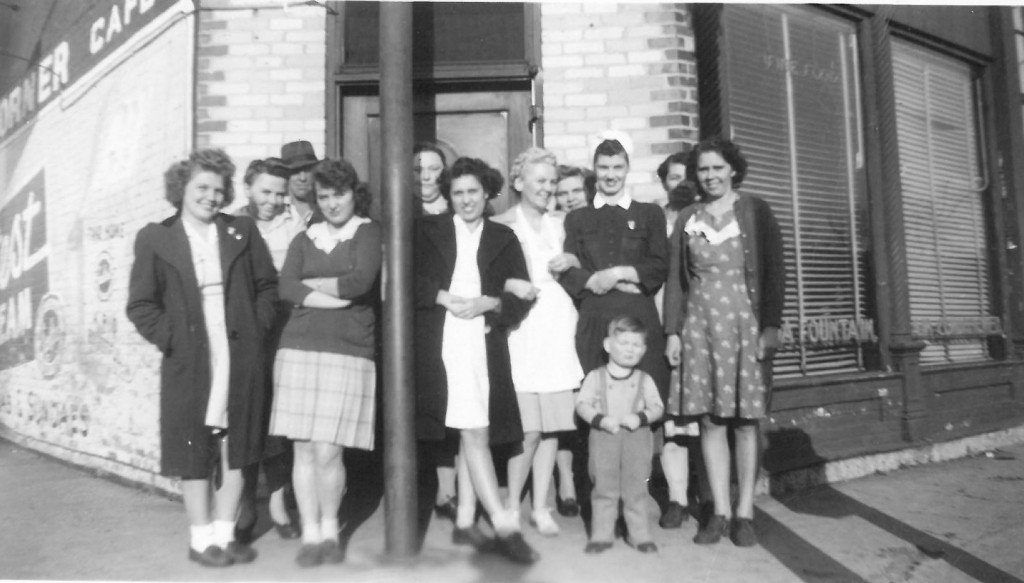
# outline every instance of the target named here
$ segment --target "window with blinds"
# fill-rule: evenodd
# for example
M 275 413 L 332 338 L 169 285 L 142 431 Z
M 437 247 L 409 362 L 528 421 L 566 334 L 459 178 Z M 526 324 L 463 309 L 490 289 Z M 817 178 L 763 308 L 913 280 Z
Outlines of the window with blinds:
M 988 186 L 980 167 L 976 86 L 970 66 L 960 61 L 895 39 L 892 46 L 897 122 L 912 324 L 915 336 L 928 344 L 920 357 L 922 364 L 942 364 L 990 359 L 986 335 L 999 332 L 1000 324 L 991 311 L 991 285 L 986 240 L 986 226 L 983 197 Z
M 723 105 L 733 138 L 749 160 L 749 171 L 740 191 L 768 200 L 784 232 L 786 247 L 787 286 L 783 333 L 785 346 L 775 358 L 775 376 L 788 377 L 859 371 L 876 367 L 877 343 L 872 312 L 867 203 L 864 183 L 856 37 L 852 24 L 804 7 L 757 5 L 725 5 L 723 16 L 726 101 Z

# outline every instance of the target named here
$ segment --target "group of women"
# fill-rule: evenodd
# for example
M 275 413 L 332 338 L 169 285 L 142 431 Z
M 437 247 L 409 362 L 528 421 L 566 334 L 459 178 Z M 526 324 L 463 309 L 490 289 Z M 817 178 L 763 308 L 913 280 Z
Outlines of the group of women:
M 564 215 L 551 211 L 560 170 L 552 153 L 534 147 L 517 156 L 508 174 L 516 205 L 493 217 L 489 201 L 502 192 L 503 176 L 480 159 L 461 157 L 447 167 L 444 152 L 431 146 L 416 149 L 415 162 L 422 214 L 415 226 L 415 351 L 417 434 L 422 443 L 450 444 L 457 487 L 438 475 L 455 527 L 452 540 L 529 564 L 540 557 L 523 538 L 519 508 L 527 479 L 532 472 L 532 524 L 542 536 L 559 533 L 547 502 L 560 434 L 575 431 L 574 394 L 585 372 L 604 363 L 602 343 L 609 319 L 626 314 L 667 335 L 651 334 L 641 368 L 655 380 L 663 399 L 680 405 L 669 417 L 681 424 L 699 420 L 715 509 L 694 540 L 715 543 L 727 530 L 737 545 L 754 544 L 752 495 L 757 466 L 757 421 L 766 414 L 771 389 L 767 365 L 777 345 L 784 277 L 779 228 L 765 202 L 736 192 L 747 166 L 737 147 L 727 140 L 709 139 L 692 149 L 689 165 L 705 201 L 680 211 L 670 244 L 661 208 L 632 200 L 625 188 L 630 156 L 617 140 L 600 143 L 593 158 L 597 195 L 589 205 Z M 374 302 L 380 297 L 381 229 L 367 217 L 370 194 L 347 161 L 323 160 L 313 170 L 317 214 L 306 230 L 292 241 L 278 282 L 267 249 L 251 221 L 218 212 L 231 201 L 232 163 L 220 150 L 202 150 L 167 171 L 167 197 L 178 213 L 138 233 L 127 312 L 143 336 L 163 351 L 161 398 L 162 474 L 182 477 L 185 506 L 191 524 L 190 559 L 212 567 L 252 561 L 256 551 L 232 538 L 243 467 L 260 460 L 260 421 L 269 398 L 261 388 L 266 365 L 261 339 L 272 330 L 278 298 L 292 307 L 274 359 L 271 432 L 295 441 L 293 484 L 301 517 L 303 543 L 296 561 L 305 566 L 341 561 L 337 515 L 346 480 L 341 454 L 346 447 L 373 449 L 376 393 Z M 736 434 L 738 497 L 734 510 L 730 496 L 729 430 Z M 502 497 L 495 460 L 507 461 L 507 497 Z M 494 537 L 476 526 L 478 504 L 488 513 Z M 665 324 L 660 321 L 653 295 L 665 284 Z M 681 366 L 680 383 L 670 387 L 669 366 Z M 492 452 L 504 445 L 511 455 L 497 458 Z

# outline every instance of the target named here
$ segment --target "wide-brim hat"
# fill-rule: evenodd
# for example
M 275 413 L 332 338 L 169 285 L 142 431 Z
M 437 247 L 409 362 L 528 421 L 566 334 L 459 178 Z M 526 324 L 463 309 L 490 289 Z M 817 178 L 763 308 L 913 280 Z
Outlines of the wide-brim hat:
M 313 166 L 320 161 L 316 156 L 313 146 L 309 141 L 298 141 L 288 143 L 282 146 L 281 151 L 281 158 L 286 166 L 291 170 L 296 171 Z

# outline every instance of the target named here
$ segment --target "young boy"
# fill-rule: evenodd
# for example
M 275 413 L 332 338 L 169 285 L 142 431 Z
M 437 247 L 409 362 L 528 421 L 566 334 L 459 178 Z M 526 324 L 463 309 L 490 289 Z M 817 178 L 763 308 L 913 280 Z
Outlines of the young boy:
M 651 540 L 647 512 L 647 481 L 651 473 L 652 435 L 649 426 L 663 415 L 663 405 L 653 379 L 637 367 L 645 353 L 647 331 L 639 320 L 626 316 L 612 318 L 603 345 L 608 355 L 608 363 L 591 371 L 584 380 L 576 401 L 576 410 L 580 417 L 592 426 L 589 441 L 589 467 L 594 486 L 591 497 L 592 511 L 591 539 L 584 551 L 588 553 L 601 553 L 611 548 L 620 498 L 629 535 L 629 541 L 641 553 L 657 552 L 657 546 Z

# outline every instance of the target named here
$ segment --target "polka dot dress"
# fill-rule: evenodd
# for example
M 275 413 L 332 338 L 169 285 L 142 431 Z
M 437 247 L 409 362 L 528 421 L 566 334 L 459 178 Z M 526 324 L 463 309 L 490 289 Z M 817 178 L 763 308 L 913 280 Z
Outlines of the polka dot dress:
M 756 357 L 758 329 L 745 282 L 743 245 L 736 217 L 732 210 L 717 218 L 701 206 L 686 226 L 691 279 L 686 321 L 682 332 L 683 352 L 683 368 L 682 391 L 684 415 L 710 414 L 725 418 L 763 418 L 766 413 L 766 389 L 760 365 Z

